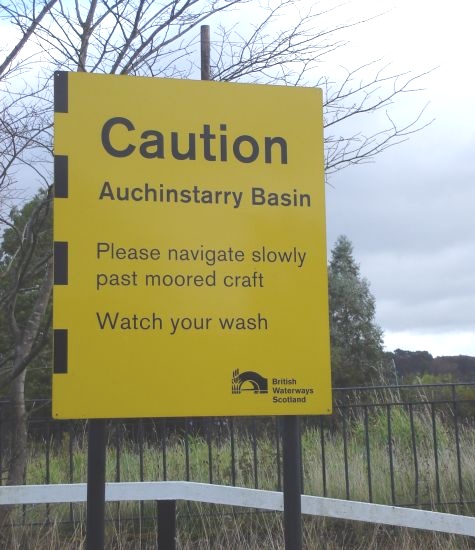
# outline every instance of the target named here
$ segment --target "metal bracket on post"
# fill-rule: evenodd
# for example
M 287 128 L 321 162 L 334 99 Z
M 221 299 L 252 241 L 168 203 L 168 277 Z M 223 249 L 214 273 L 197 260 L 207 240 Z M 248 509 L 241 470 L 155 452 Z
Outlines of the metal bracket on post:
M 283 487 L 284 509 L 284 528 L 285 550 L 302 550 L 301 499 L 301 471 L 300 448 L 300 424 L 298 416 L 282 416 L 283 436 Z

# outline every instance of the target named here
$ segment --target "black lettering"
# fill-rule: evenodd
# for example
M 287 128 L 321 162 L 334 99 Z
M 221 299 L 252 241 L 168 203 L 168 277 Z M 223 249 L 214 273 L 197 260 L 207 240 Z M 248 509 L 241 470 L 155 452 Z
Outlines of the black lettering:
M 145 159 L 164 159 L 170 157 L 180 161 L 185 160 L 196 160 L 198 155 L 202 155 L 203 159 L 212 162 L 218 161 L 223 162 L 228 162 L 228 143 L 227 126 L 224 122 L 219 125 L 219 132 L 214 133 L 210 124 L 203 124 L 202 133 L 189 132 L 182 135 L 177 131 L 163 133 L 157 129 L 145 129 L 140 133 L 141 142 L 139 142 L 135 126 L 132 121 L 124 117 L 112 117 L 105 122 L 101 131 L 101 140 L 103 148 L 109 155 L 119 158 L 128 157 L 136 151 Z M 288 164 L 288 150 L 287 141 L 281 136 L 264 136 L 259 140 L 248 134 L 237 135 L 233 142 L 232 151 L 236 160 L 246 164 L 256 162 L 259 158 L 263 149 L 263 162 L 270 164 L 275 161 L 284 164 Z M 197 135 L 202 142 L 202 150 L 197 152 Z
M 266 203 L 265 192 L 266 191 L 262 188 L 254 187 L 252 189 L 252 204 L 255 205 L 262 205 Z
M 171 137 L 171 149 L 173 157 L 179 160 L 185 160 L 187 159 L 192 160 L 196 160 L 195 134 L 189 133 L 188 136 L 188 147 L 187 151 L 183 153 L 179 151 L 178 142 L 179 136 L 178 132 L 172 132 Z
M 157 158 L 164 159 L 164 139 L 163 134 L 157 131 L 153 130 L 147 130 L 142 133 L 141 136 L 142 139 L 151 138 L 155 138 L 148 141 L 143 142 L 140 147 L 140 153 L 143 157 L 148 159 Z
M 280 147 L 280 164 L 287 164 L 287 143 L 285 139 L 281 137 L 265 137 L 265 163 L 272 163 L 272 146 L 277 143 Z
M 222 134 L 221 136 L 220 134 L 220 160 L 224 162 L 228 161 L 227 160 L 227 138 L 226 134 Z M 223 132 L 225 132 L 227 128 L 226 124 L 221 124 L 219 129 Z
M 135 128 L 131 121 L 122 117 L 114 117 L 106 121 L 102 129 L 101 136 L 102 144 L 105 150 L 112 156 L 120 158 L 130 156 L 134 151 L 136 147 L 129 143 L 124 149 L 118 149 L 111 144 L 111 131 L 114 126 L 120 125 L 125 127 L 129 132 L 135 130 Z
M 199 137 L 203 140 L 204 154 L 204 158 L 209 161 L 216 161 L 216 156 L 211 153 L 211 144 L 210 142 L 216 138 L 215 134 L 210 133 L 210 125 L 206 124 L 203 127 L 203 133 Z
M 115 197 L 110 184 L 108 181 L 104 182 L 104 183 L 99 196 L 99 200 L 101 200 L 105 198 L 109 198 L 111 200 L 115 200 Z
M 233 152 L 237 160 L 244 163 L 249 163 L 254 162 L 258 158 L 259 152 L 259 146 L 255 138 L 251 136 L 247 135 L 241 135 L 234 141 L 233 148 Z M 246 156 L 242 153 L 241 149 L 241 145 L 246 142 L 250 144 L 251 148 L 251 153 Z
M 96 315 L 99 326 L 101 330 L 103 330 L 107 327 L 108 327 L 114 330 L 118 320 L 119 314 L 117 311 L 113 317 L 112 317 L 109 312 L 106 312 L 104 316 L 102 318 L 101 315 L 97 312 L 96 311 Z

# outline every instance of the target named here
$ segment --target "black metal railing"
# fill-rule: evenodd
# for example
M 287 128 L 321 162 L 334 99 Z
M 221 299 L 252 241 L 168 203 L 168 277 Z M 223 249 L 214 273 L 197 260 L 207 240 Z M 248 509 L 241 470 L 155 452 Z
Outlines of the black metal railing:
M 475 469 L 473 449 L 475 398 L 475 383 L 338 388 L 334 390 L 334 414 L 328 417 L 303 417 L 301 423 L 302 491 L 306 494 L 403 506 L 414 506 L 447 511 L 470 513 L 475 502 Z M 276 490 L 282 490 L 281 427 L 277 417 L 114 420 L 108 423 L 107 481 L 185 480 Z M 86 478 L 87 436 L 86 421 L 53 421 L 36 411 L 48 411 L 49 403 L 46 399 L 28 403 L 30 410 L 28 464 L 25 480 L 27 484 L 84 482 Z M 0 403 L 0 462 L 3 484 L 9 459 L 9 423 L 7 403 Z M 53 506 L 45 506 L 40 514 L 34 506 L 23 507 L 22 521 L 49 521 Z M 61 506 L 61 522 L 83 521 L 83 513 L 80 505 Z M 132 510 L 131 517 L 144 521 L 152 508 L 140 502 L 138 509 L 115 503 L 116 510 Z

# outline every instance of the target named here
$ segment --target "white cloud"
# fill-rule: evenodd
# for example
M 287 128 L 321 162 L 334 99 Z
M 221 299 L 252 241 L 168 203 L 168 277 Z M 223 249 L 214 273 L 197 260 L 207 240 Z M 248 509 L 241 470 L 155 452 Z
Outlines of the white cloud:
M 439 65 L 438 69 L 426 78 L 419 98 L 409 95 L 404 102 L 395 103 L 396 112 L 402 112 L 416 101 L 430 101 L 426 114 L 436 122 L 405 143 L 385 152 L 373 165 L 353 168 L 339 174 L 333 181 L 335 188 L 327 190 L 328 232 L 330 247 L 338 234 L 345 233 L 354 243 L 356 260 L 360 263 L 362 272 L 369 280 L 377 302 L 377 320 L 385 332 L 386 349 L 426 350 L 435 355 L 475 354 L 475 217 L 472 212 L 475 201 L 475 112 L 472 108 L 474 73 L 468 70 L 472 36 L 466 2 L 456 0 L 449 6 L 440 0 L 400 0 L 396 2 L 367 0 L 361 4 L 376 11 L 395 6 L 388 15 L 371 23 L 372 31 L 357 37 L 361 52 L 370 52 L 372 44 L 397 66 L 409 70 L 421 70 Z

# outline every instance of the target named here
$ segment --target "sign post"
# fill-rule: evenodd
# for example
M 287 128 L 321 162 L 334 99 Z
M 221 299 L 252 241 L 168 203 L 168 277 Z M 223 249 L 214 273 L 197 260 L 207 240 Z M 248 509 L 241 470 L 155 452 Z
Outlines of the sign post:
M 282 419 L 283 431 L 283 486 L 284 508 L 284 528 L 285 550 L 301 550 L 302 546 L 301 503 L 301 496 L 302 492 L 301 483 L 300 429 L 299 416 L 284 416 Z
M 90 420 L 88 424 L 88 444 L 87 485 L 87 507 L 86 511 L 87 517 L 86 546 L 86 550 L 103 550 L 104 546 L 105 508 L 105 475 L 106 453 L 106 422 L 103 418 L 98 420 Z

